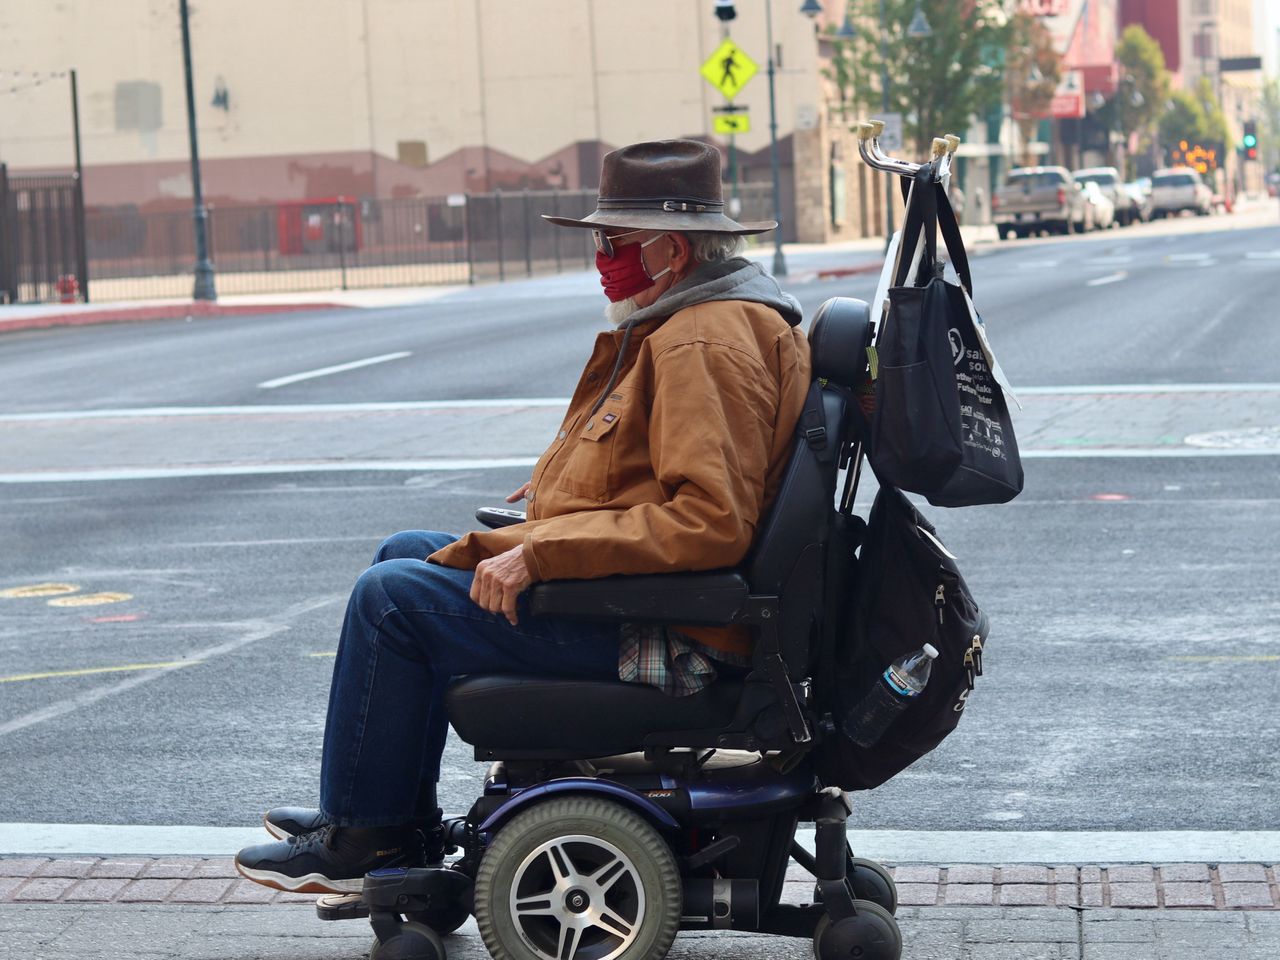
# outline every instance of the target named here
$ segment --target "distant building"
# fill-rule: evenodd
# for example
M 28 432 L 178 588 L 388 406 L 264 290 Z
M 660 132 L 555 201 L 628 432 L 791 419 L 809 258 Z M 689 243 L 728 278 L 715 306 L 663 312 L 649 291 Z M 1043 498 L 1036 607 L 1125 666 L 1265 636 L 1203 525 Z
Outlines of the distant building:
M 723 37 L 710 0 L 647 0 L 643 3 L 584 0 L 221 0 L 192 4 L 193 60 L 205 196 L 215 206 L 329 197 L 393 198 L 525 189 L 595 187 L 601 158 L 608 149 L 640 139 L 687 136 L 715 142 L 727 151 L 729 138 L 713 135 L 713 108 L 725 101 L 698 72 Z M 65 0 L 0 6 L 0 95 L 0 155 L 12 170 L 68 169 L 72 159 L 67 81 L 49 74 L 77 67 L 80 90 L 86 196 L 91 207 L 130 205 L 144 210 L 181 209 L 191 197 L 178 3 L 149 0 Z M 883 230 L 883 188 L 858 159 L 847 121 L 833 117 L 824 89 L 822 44 L 796 2 L 773 8 L 784 219 L 787 237 L 816 241 L 874 235 Z M 731 35 L 761 68 L 734 101 L 749 108 L 751 132 L 736 136 L 736 172 L 747 184 L 770 182 L 765 27 L 762 6 L 743 0 Z

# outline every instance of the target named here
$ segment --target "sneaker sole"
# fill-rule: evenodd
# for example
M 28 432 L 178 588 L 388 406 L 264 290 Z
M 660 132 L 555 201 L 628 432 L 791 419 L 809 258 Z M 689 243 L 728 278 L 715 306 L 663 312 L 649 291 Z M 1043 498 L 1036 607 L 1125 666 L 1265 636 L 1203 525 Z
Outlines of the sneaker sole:
M 315 873 L 294 877 L 273 871 L 248 868 L 236 861 L 235 868 L 242 876 L 254 882 L 286 892 L 297 893 L 332 894 L 359 894 L 363 887 L 364 877 L 345 880 L 335 880 Z
M 289 833 L 267 819 L 264 814 L 263 824 L 267 832 L 274 838 L 278 840 L 285 840 L 294 835 Z

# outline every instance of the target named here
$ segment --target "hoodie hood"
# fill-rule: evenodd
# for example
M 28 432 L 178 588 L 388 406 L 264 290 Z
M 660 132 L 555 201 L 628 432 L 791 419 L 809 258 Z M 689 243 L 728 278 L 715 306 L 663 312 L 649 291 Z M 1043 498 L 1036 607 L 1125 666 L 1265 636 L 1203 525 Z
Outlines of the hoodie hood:
M 638 310 L 628 319 L 626 327 L 657 317 L 668 317 L 685 308 L 706 302 L 731 300 L 759 303 L 777 311 L 790 326 L 797 326 L 803 319 L 802 308 L 795 298 L 781 290 L 775 279 L 764 271 L 762 265 L 737 256 L 726 261 L 700 266 L 687 277 L 670 288 L 652 305 Z
M 761 265 L 739 256 L 722 262 L 700 266 L 687 277 L 670 288 L 654 303 L 633 313 L 623 326 L 624 335 L 611 377 L 589 415 L 594 415 L 615 386 L 635 326 L 647 320 L 668 317 L 685 308 L 707 302 L 731 300 L 759 303 L 777 311 L 790 326 L 796 327 L 803 319 L 802 307 L 795 298 L 781 290 L 774 278 L 766 273 Z

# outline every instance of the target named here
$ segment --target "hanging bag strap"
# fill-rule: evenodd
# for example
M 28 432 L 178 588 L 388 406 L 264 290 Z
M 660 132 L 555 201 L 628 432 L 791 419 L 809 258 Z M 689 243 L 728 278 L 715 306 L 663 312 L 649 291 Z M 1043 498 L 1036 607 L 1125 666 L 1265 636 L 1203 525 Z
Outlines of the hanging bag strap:
M 967 253 L 955 214 L 943 185 L 935 182 L 933 191 L 934 195 L 935 218 L 941 233 L 952 264 L 966 292 L 972 297 L 974 292 Z
M 912 269 L 916 262 L 916 253 L 922 234 L 925 245 L 924 263 L 931 264 L 936 257 L 936 204 L 930 184 L 931 173 L 929 165 L 923 165 L 913 178 L 902 178 L 906 181 L 910 180 L 910 190 L 902 233 L 902 240 L 892 282 L 892 286 L 916 285 L 911 279 Z M 930 276 L 932 272 L 920 270 L 926 276 Z

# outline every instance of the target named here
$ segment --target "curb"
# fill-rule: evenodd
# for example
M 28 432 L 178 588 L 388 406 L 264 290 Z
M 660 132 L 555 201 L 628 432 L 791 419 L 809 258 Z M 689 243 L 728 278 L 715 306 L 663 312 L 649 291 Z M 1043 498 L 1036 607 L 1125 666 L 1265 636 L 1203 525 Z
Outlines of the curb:
M 189 302 L 142 307 L 132 307 L 96 310 L 88 309 L 8 319 L 3 319 L 3 308 L 0 308 L 0 333 L 68 326 L 76 326 L 112 323 L 188 319 L 195 317 L 217 317 L 344 309 L 342 304 L 331 302 L 270 304 L 240 304 L 228 305 L 193 301 Z
M 816 278 L 820 280 L 834 279 L 876 272 L 880 271 L 883 266 L 883 260 L 848 267 L 821 269 L 816 271 Z
M 903 906 L 1051 907 L 1197 910 L 1202 911 L 1280 911 L 1280 866 L 1260 863 L 1177 863 L 1173 864 L 1069 865 L 902 864 L 891 868 Z M 87 857 L 0 857 L 0 903 L 150 903 L 219 905 L 314 902 L 316 895 L 282 893 L 239 877 L 230 857 Z M 814 880 L 802 868 L 792 865 L 786 876 L 785 899 L 801 902 L 812 892 Z

